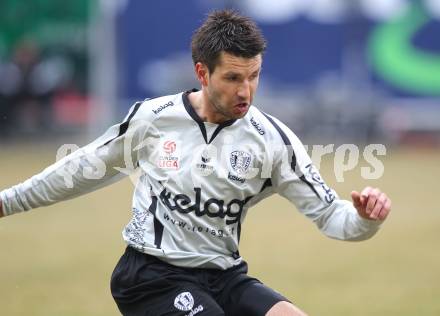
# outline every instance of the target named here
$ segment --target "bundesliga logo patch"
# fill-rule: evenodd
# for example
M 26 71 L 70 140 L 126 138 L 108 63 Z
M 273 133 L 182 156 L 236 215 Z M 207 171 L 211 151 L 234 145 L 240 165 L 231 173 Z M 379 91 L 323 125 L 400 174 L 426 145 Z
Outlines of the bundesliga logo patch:
M 162 150 L 162 155 L 159 156 L 158 165 L 159 168 L 164 169 L 168 169 L 175 170 L 179 169 L 179 158 L 177 154 L 176 155 L 177 145 L 175 141 L 166 141 L 163 143 Z

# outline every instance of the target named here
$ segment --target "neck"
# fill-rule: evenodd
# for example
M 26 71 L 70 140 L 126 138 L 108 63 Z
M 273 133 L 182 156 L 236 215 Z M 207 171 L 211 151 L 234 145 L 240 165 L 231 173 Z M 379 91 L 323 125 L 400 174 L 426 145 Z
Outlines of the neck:
M 215 112 L 214 108 L 210 102 L 206 92 L 207 91 L 201 90 L 200 91 L 189 93 L 188 97 L 191 104 L 198 116 L 205 122 L 219 124 L 229 120 L 219 113 Z

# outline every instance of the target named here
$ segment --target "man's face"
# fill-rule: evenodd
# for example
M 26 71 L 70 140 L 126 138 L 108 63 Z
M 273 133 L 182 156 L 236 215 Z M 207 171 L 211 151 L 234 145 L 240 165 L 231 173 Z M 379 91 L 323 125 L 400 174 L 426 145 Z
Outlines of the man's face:
M 262 57 L 260 54 L 251 58 L 238 57 L 227 53 L 222 52 L 219 58 L 219 62 L 212 73 L 207 73 L 206 85 L 204 85 L 210 108 L 216 115 L 222 121 L 241 118 L 246 115 L 253 100 L 254 94 L 258 85 L 262 61 Z

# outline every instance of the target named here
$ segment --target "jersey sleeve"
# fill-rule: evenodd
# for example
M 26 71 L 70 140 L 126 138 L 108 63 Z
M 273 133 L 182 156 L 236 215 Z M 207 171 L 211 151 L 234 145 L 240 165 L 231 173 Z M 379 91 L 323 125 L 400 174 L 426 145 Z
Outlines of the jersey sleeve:
M 124 177 L 125 173 L 119 171 L 130 169 L 137 165 L 138 153 L 135 149 L 147 132 L 144 126 L 148 126 L 148 122 L 139 118 L 141 101 L 132 106 L 128 114 L 121 123 L 111 127 L 100 137 L 91 143 L 79 149 L 48 167 L 40 173 L 19 184 L 0 192 L 0 196 L 5 216 L 39 207 L 53 204 L 60 201 L 71 199 L 98 189 L 115 182 Z
M 321 231 L 326 235 L 331 238 L 343 240 L 362 240 L 367 239 L 374 235 L 379 229 L 380 222 L 364 219 L 360 217 L 351 202 L 340 199 L 335 191 L 327 185 L 312 162 L 303 145 L 293 132 L 276 118 L 267 117 L 275 127 L 280 135 L 282 140 L 277 147 L 278 154 L 275 155 L 273 171 L 272 172 L 272 183 L 275 191 L 292 202 L 301 213 L 314 222 Z

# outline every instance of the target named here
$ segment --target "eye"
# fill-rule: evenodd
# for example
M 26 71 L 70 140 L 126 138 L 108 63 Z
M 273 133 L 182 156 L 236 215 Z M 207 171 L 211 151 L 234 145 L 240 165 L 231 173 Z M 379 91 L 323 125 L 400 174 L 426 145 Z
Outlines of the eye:
M 238 80 L 239 79 L 238 76 L 234 75 L 229 75 L 231 76 L 227 76 L 226 79 L 227 80 L 233 82 Z
M 259 75 L 259 73 L 255 73 L 251 75 L 250 78 L 252 80 L 256 79 Z

